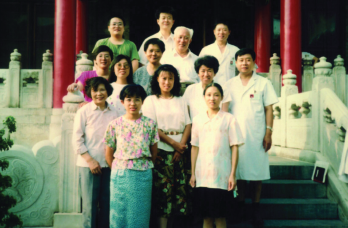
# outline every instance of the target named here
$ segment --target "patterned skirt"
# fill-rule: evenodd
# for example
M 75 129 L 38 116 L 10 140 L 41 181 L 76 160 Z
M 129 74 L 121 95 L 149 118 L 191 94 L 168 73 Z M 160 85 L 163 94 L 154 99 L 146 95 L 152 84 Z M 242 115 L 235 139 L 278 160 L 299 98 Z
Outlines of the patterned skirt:
M 187 192 L 187 187 L 185 171 L 184 162 L 184 156 L 179 162 L 171 163 L 174 153 L 158 149 L 158 153 L 154 170 L 153 193 L 153 205 L 152 207 L 156 216 L 159 217 L 163 217 L 167 218 L 174 215 L 178 216 L 182 215 L 186 215 L 188 213 Z
M 126 227 L 130 228 L 135 227 L 149 227 L 151 206 L 152 178 L 152 170 L 150 169 L 144 171 L 127 169 L 121 170 L 114 169 L 111 171 L 110 192 L 110 228 Z

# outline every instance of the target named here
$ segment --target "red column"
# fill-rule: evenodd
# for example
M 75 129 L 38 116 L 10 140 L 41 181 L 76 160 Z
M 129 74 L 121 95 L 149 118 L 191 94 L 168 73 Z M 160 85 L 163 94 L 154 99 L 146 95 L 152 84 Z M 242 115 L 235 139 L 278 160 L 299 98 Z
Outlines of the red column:
M 76 47 L 75 54 L 79 54 L 81 50 L 85 53 L 89 52 L 88 51 L 88 47 L 87 20 L 87 4 L 88 4 L 87 0 L 76 0 Z
M 254 48 L 256 55 L 256 62 L 258 66 L 257 72 L 269 72 L 270 61 L 271 53 L 270 55 L 271 35 L 271 13 L 270 2 L 266 5 L 260 3 L 260 1 L 256 1 L 255 14 L 255 18 L 254 41 Z
M 54 44 L 54 71 L 53 106 L 55 108 L 62 108 L 62 99 L 67 93 L 67 86 L 74 81 L 75 65 L 75 40 L 76 34 L 75 32 L 76 0 L 55 0 L 55 11 Z
M 280 48 L 281 62 L 282 74 L 286 74 L 287 70 L 291 69 L 293 73 L 297 76 L 297 85 L 300 93 L 302 90 L 302 84 L 301 61 L 301 0 L 281 0 L 281 10 L 280 33 L 280 40 L 281 50 Z

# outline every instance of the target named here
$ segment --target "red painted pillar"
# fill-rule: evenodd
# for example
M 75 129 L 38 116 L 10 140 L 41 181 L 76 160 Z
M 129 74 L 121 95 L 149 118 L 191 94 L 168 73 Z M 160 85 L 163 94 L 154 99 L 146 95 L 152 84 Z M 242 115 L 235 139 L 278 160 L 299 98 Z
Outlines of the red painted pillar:
M 53 98 L 53 108 L 62 108 L 62 99 L 67 93 L 67 87 L 70 83 L 74 82 L 75 64 L 75 44 L 76 30 L 75 26 L 76 12 L 76 0 L 55 0 L 55 16 L 54 39 L 54 75 Z
M 256 1 L 255 14 L 255 18 L 254 41 L 254 50 L 256 54 L 256 62 L 258 66 L 257 72 L 269 72 L 270 60 L 271 55 L 270 51 L 271 47 L 270 48 L 271 42 L 271 13 L 270 2 L 266 5 L 260 3 L 260 1 Z
M 287 70 L 291 69 L 293 74 L 297 76 L 297 85 L 300 93 L 302 90 L 302 84 L 301 61 L 301 0 L 281 0 L 281 9 L 280 32 L 280 40 L 281 50 L 280 48 L 281 62 L 282 74 L 286 74 Z
M 85 53 L 89 52 L 88 51 L 88 45 L 87 22 L 88 18 L 87 17 L 87 7 L 88 3 L 87 0 L 76 0 L 76 45 L 75 54 L 79 54 L 81 50 Z

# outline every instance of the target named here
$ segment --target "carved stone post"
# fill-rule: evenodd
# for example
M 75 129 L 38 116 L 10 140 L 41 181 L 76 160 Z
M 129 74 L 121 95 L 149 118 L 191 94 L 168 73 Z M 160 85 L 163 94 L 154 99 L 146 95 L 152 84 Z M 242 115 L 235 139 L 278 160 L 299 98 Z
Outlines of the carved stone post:
M 53 96 L 53 69 L 52 56 L 53 56 L 50 52 L 50 50 L 46 50 L 46 53 L 43 54 L 42 70 L 41 77 L 40 83 L 43 87 L 42 93 L 43 95 L 43 103 L 41 107 L 48 108 L 52 108 Z
M 348 87 L 348 79 L 346 74 L 346 70 L 344 66 L 344 60 L 339 54 L 334 61 L 334 63 L 333 74 L 332 74 L 335 86 L 335 90 L 334 90 L 336 94 L 341 100 L 345 105 L 348 105 L 348 91 L 347 93 Z
M 18 108 L 19 107 L 20 95 L 20 76 L 21 64 L 20 59 L 21 61 L 21 55 L 16 48 L 14 51 L 10 56 L 11 61 L 10 61 L 9 65 L 8 80 L 9 86 L 8 84 L 9 92 L 9 103 L 8 107 L 14 108 Z
M 76 63 L 76 67 L 75 80 L 80 76 L 82 72 L 86 71 L 90 71 L 93 70 L 93 61 L 92 61 L 86 58 L 89 56 L 85 53 L 81 53 L 81 59 L 79 59 Z
M 289 118 L 289 113 L 285 113 L 291 111 L 287 109 L 287 97 L 291 95 L 299 93 L 298 92 L 298 87 L 296 86 L 296 82 L 297 76 L 294 74 L 292 74 L 292 70 L 288 69 L 286 74 L 283 75 L 283 81 L 284 85 L 281 90 L 281 96 L 282 100 L 281 109 L 283 111 L 281 121 L 281 146 L 286 148 L 287 144 L 286 140 L 287 136 L 286 134 L 287 130 L 287 122 L 290 117 Z
M 314 74 L 313 65 L 313 60 L 310 56 L 306 54 L 304 59 L 303 62 L 303 70 L 302 91 L 304 92 L 311 91 L 312 89 L 312 82 Z
M 69 92 L 66 96 L 62 97 L 64 102 L 63 107 L 64 113 L 62 117 L 62 133 L 61 137 L 60 158 L 60 177 L 59 204 L 59 213 L 76 213 L 80 211 L 80 198 L 78 192 L 78 185 L 79 181 L 78 177 L 79 173 L 76 164 L 76 155 L 73 150 L 72 143 L 72 133 L 75 114 L 78 109 L 80 103 L 84 101 L 84 99 L 80 94 L 79 96 L 79 91 L 72 93 Z
M 270 61 L 269 78 L 272 83 L 276 93 L 278 97 L 281 95 L 281 86 L 282 88 L 281 74 L 280 59 L 275 52 L 271 58 L 270 57 Z

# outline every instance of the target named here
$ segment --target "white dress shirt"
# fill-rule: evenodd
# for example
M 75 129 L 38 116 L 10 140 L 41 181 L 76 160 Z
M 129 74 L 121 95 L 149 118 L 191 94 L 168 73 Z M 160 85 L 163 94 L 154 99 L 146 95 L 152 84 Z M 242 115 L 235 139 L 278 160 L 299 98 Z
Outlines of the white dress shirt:
M 157 38 L 164 42 L 165 46 L 165 50 L 170 50 L 170 51 L 174 49 L 174 42 L 173 37 L 174 39 L 174 35 L 172 32 L 171 34 L 166 40 L 163 35 L 162 35 L 160 31 L 159 32 L 155 34 L 150 36 L 144 40 L 140 48 L 139 49 L 138 53 L 140 58 L 140 63 L 144 64 L 144 65 L 148 63 L 148 61 L 146 57 L 144 49 L 144 44 L 145 46 L 146 41 L 152 38 Z
M 111 105 L 107 104 L 107 106 L 103 111 L 91 101 L 91 102 L 85 105 L 78 110 L 75 116 L 73 131 L 73 142 L 74 151 L 78 154 L 77 161 L 76 165 L 82 167 L 89 167 L 87 162 L 82 158 L 80 154 L 87 152 L 89 153 L 91 157 L 98 161 L 101 167 L 108 167 L 105 158 L 105 146 L 103 142 L 105 132 L 110 121 L 116 119 L 119 115 L 115 108 Z
M 189 52 L 185 57 L 181 57 L 177 52 L 175 49 L 171 51 L 165 51 L 161 59 L 161 64 L 170 64 L 174 66 L 178 71 L 180 78 L 180 82 L 196 83 L 200 81 L 200 80 L 194 68 L 194 63 L 198 57 L 198 56 L 193 53 L 190 50 Z
M 167 136 L 178 142 L 180 142 L 182 138 L 182 134 L 187 124 L 191 124 L 191 121 L 188 112 L 186 103 L 182 97 L 174 97 L 170 99 L 165 99 L 159 98 L 155 95 L 151 95 L 146 98 L 142 107 L 143 115 L 156 121 L 159 129 L 168 132 L 173 131 L 177 132 L 181 132 L 181 134 L 175 135 L 169 135 Z M 158 148 L 166 151 L 173 152 L 174 148 L 168 144 L 167 144 L 162 141 L 158 142 Z

